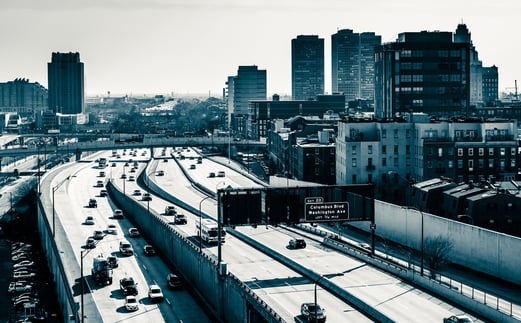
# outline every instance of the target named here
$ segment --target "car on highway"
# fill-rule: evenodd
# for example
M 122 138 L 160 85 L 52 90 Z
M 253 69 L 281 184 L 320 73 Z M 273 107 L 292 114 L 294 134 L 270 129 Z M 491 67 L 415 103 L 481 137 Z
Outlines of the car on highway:
M 196 165 L 195 164 L 191 164 L 190 167 L 190 169 L 196 169 Z
M 127 241 L 120 241 L 119 248 L 121 255 L 126 256 L 131 256 L 135 253 L 134 252 L 132 245 Z
M 85 219 L 84 224 L 87 225 L 94 225 L 95 223 L 93 216 L 87 216 Z
M 138 229 L 133 227 L 128 230 L 129 236 L 133 238 L 138 237 L 140 237 L 140 233 Z
M 443 321 L 445 323 L 472 323 L 473 321 L 471 318 L 466 315 L 460 314 L 462 315 L 453 315 L 447 318 L 444 318 Z
M 156 252 L 152 245 L 148 244 L 146 245 L 145 245 L 143 249 L 145 256 L 153 256 L 157 253 Z
M 125 309 L 130 312 L 135 311 L 137 311 L 139 308 L 139 304 L 137 298 L 134 296 L 130 295 L 125 297 Z
M 210 172 L 208 176 L 209 178 L 213 178 L 216 177 L 216 176 L 215 172 Z
M 124 173 L 119 177 L 122 179 L 126 179 L 127 177 L 125 173 Z
M 124 217 L 123 213 L 121 209 L 115 209 L 113 212 L 113 218 L 116 219 L 123 219 Z
M 161 289 L 159 285 L 153 284 L 154 285 L 150 285 L 148 291 L 148 296 L 151 302 L 162 302 L 164 297 Z
M 120 281 L 120 289 L 123 295 L 125 296 L 132 295 L 134 296 L 138 295 L 137 283 L 136 283 L 132 277 L 123 277 Z
M 118 258 L 115 256 L 108 256 L 107 259 L 107 261 L 110 267 L 113 268 L 117 268 L 119 266 L 118 262 Z
M 114 224 L 109 224 L 107 227 L 107 231 L 106 229 L 107 234 L 117 234 L 117 226 Z
M 95 187 L 103 187 L 104 185 L 103 181 L 99 180 L 98 182 L 97 180 Z
M 149 194 L 151 193 L 143 193 L 142 197 L 142 201 L 151 201 L 152 199 L 151 195 Z
M 164 214 L 167 215 L 175 215 L 177 212 L 175 206 L 171 205 L 169 205 L 165 207 L 165 211 Z
M 164 171 L 163 170 L 159 170 L 157 173 L 157 176 L 164 176 Z M 164 161 L 167 161 L 165 158 Z
M 177 224 L 187 224 L 187 217 L 182 213 L 179 212 L 174 215 L 174 223 Z
M 129 175 L 128 181 L 135 181 L 135 178 L 132 174 L 130 177 Z
M 105 177 L 106 175 L 104 171 L 100 171 L 99 173 L 99 177 Z
M 167 275 L 167 284 L 169 288 L 173 289 L 177 289 L 182 287 L 182 284 L 180 279 L 179 276 L 173 273 L 171 273 Z
M 326 321 L 326 317 L 325 310 L 319 304 L 311 303 L 304 303 L 302 304 L 301 305 L 301 315 L 309 322 L 322 322 L 322 323 Z
M 140 196 L 142 194 L 140 189 L 135 189 L 132 194 L 132 195 L 136 196 Z
M 89 237 L 89 239 L 88 237 L 85 244 L 85 248 L 91 249 L 96 247 L 96 241 L 93 237 Z
M 102 197 L 106 197 L 107 195 L 107 190 L 103 189 L 101 190 L 100 191 L 99 196 Z
M 225 171 L 220 171 L 217 173 L 217 177 L 225 177 Z
M 288 246 L 291 249 L 301 249 L 306 248 L 306 242 L 304 239 L 300 238 L 294 238 L 290 240 Z
M 111 165 L 111 167 L 116 167 L 116 163 L 114 161 Z
M 90 198 L 88 204 L 89 208 L 97 208 L 97 200 L 93 198 Z
M 136 172 L 136 168 L 132 167 L 130 170 L 130 173 L 135 173 Z
M 99 240 L 103 239 L 104 235 L 103 231 L 99 230 L 94 230 L 92 237 L 97 240 Z

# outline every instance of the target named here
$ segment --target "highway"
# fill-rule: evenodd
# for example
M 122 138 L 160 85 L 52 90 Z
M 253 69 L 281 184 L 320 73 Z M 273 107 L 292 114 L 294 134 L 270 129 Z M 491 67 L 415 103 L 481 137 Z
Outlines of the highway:
M 149 150 L 139 149 L 136 157 L 124 156 L 120 159 L 112 158 L 109 151 L 90 156 L 91 162 L 69 164 L 58 169 L 47 176 L 46 194 L 53 199 L 59 224 L 66 233 L 66 237 L 57 237 L 57 241 L 64 238 L 73 246 L 76 261 L 80 264 L 83 253 L 84 273 L 95 304 L 105 321 L 159 321 L 207 322 L 212 321 L 186 291 L 171 292 L 166 287 L 165 277 L 171 270 L 157 257 L 143 257 L 142 249 L 146 242 L 145 238 L 130 238 L 127 233 L 132 224 L 125 220 L 114 220 L 111 216 L 115 206 L 106 198 L 98 197 L 101 187 L 95 187 L 98 180 L 106 181 L 111 180 L 119 190 L 136 199 L 153 214 L 162 215 L 166 205 L 173 204 L 154 195 L 150 202 L 141 201 L 142 196 L 131 194 L 136 190 L 144 191 L 137 181 L 128 181 L 131 174 L 137 178 L 140 172 L 180 201 L 205 214 L 215 218 L 217 213 L 217 203 L 196 189 L 169 155 L 173 154 L 192 179 L 212 191 L 229 186 L 234 187 L 259 187 L 258 183 L 251 180 L 239 172 L 206 158 L 198 165 L 196 157 L 198 153 L 192 149 L 177 153 L 167 149 L 163 155 L 161 149 L 155 149 L 155 157 L 147 167 Z M 445 317 L 466 312 L 430 295 L 386 273 L 371 267 L 365 263 L 325 247 L 318 236 L 269 226 L 256 228 L 240 227 L 237 231 L 253 239 L 274 253 L 278 253 L 320 275 L 344 274 L 330 279 L 322 278 L 347 291 L 396 322 L 416 321 L 439 322 Z M 228 270 L 251 288 L 286 321 L 301 322 L 300 303 L 313 302 L 315 282 L 247 244 L 231 234 L 227 234 L 222 250 L 223 261 L 227 263 Z M 362 322 L 371 320 L 334 295 L 318 287 L 318 302 L 327 309 L 328 322 Z M 99 255 L 117 255 L 121 265 L 114 270 L 114 284 L 104 287 L 97 287 L 90 276 L 92 257 Z M 119 279 L 129 275 L 138 281 L 140 306 L 137 312 L 127 313 L 123 306 L 124 301 L 118 286 Z M 118 234 L 105 236 L 91 252 L 87 253 L 83 247 L 87 238 L 92 235 L 94 230 L 105 230 L 110 223 L 117 224 Z M 179 210 L 188 216 L 188 224 L 173 227 L 198 245 L 195 226 L 200 217 L 178 206 Z M 146 297 L 147 285 L 157 282 L 162 288 L 166 298 L 165 303 L 151 304 Z M 134 245 L 136 256 L 123 258 L 118 253 L 118 243 L 125 238 Z M 287 245 L 290 238 L 295 236 L 304 237 L 309 244 L 304 250 L 288 250 Z M 102 156 L 109 158 L 109 166 L 105 168 L 106 178 L 99 177 L 100 170 L 93 160 Z M 218 247 L 203 245 L 203 252 L 216 257 Z M 138 161 L 136 173 L 131 173 L 132 164 L 123 166 L 131 158 Z M 95 225 L 89 226 L 82 224 L 88 215 L 95 217 Z M 97 198 L 98 208 L 87 208 L 89 198 Z M 210 172 L 225 171 L 225 177 L 209 177 Z M 163 176 L 157 176 L 159 170 L 164 172 Z M 126 175 L 126 179 L 121 178 L 122 173 Z

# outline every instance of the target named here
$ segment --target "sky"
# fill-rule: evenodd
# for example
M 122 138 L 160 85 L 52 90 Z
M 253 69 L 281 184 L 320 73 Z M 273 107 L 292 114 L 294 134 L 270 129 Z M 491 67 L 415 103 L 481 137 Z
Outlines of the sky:
M 465 23 L 471 33 L 471 39 L 484 66 L 497 65 L 499 72 L 499 91 L 514 92 L 515 81 L 521 78 L 519 27 L 521 0 L 363 0 L 359 1 L 335 0 L 54 0 L 0 0 L 0 82 L 7 82 L 22 77 L 47 87 L 47 64 L 51 59 L 52 52 L 79 52 L 85 71 L 85 95 L 113 95 L 164 94 L 177 96 L 191 94 L 200 94 L 220 97 L 228 76 L 237 75 L 238 65 L 255 65 L 267 71 L 267 91 L 269 96 L 275 93 L 291 95 L 291 40 L 299 35 L 317 35 L 325 40 L 325 91 L 331 93 L 331 35 L 342 29 L 351 29 L 355 33 L 372 32 L 382 36 L 382 42 L 394 42 L 399 33 L 436 30 L 454 32 L 459 23 Z

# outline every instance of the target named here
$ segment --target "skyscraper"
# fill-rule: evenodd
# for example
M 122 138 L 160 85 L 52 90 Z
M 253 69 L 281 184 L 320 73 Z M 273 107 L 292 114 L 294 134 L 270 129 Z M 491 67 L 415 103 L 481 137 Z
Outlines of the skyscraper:
M 381 45 L 381 36 L 376 35 L 372 32 L 356 33 L 349 29 L 343 29 L 332 35 L 332 93 L 343 93 L 346 97 L 347 102 L 357 100 L 355 99 L 374 100 L 374 51 L 376 46 Z
M 82 114 L 85 112 L 84 105 L 84 66 L 80 59 L 79 53 L 62 53 L 54 52 L 50 63 L 48 63 L 48 72 L 49 108 L 55 113 L 65 114 L 69 115 L 76 114 Z
M 315 35 L 299 35 L 296 39 L 292 39 L 292 100 L 303 100 L 314 99 L 319 95 L 324 94 L 324 40 Z

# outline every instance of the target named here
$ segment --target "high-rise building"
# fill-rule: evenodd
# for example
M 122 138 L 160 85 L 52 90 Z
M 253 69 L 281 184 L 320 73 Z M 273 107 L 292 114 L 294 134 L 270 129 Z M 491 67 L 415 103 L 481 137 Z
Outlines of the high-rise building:
M 300 35 L 292 41 L 292 100 L 306 100 L 315 98 L 319 95 L 324 94 L 324 39 L 314 35 Z
M 4 83 L 0 83 L 0 112 L 17 112 L 22 114 L 27 113 L 33 113 L 37 111 L 46 109 L 48 105 L 48 91 L 41 85 L 37 82 L 30 82 L 26 79 L 20 79 L 20 78 Z
M 246 129 L 245 125 L 247 118 L 250 100 L 266 100 L 267 96 L 267 81 L 266 70 L 259 70 L 257 66 L 253 65 L 254 66 L 239 66 L 237 75 L 228 77 L 227 85 L 228 89 L 228 110 L 230 126 L 236 131 L 245 136 L 246 136 Z
M 464 116 L 469 115 L 470 91 L 469 83 L 470 73 L 470 42 L 453 42 L 453 36 L 451 32 L 430 31 L 401 33 L 396 41 L 378 46 L 375 52 L 375 115 L 379 118 L 391 118 L 397 114 L 412 112 L 423 112 L 430 115 L 443 117 Z
M 84 66 L 80 59 L 79 53 L 62 53 L 54 52 L 50 63 L 48 63 L 48 79 L 49 101 L 49 107 L 54 113 L 65 114 L 82 114 L 85 112 L 84 105 Z
M 372 32 L 356 33 L 349 29 L 343 29 L 332 35 L 331 39 L 332 43 L 332 92 L 345 94 L 347 102 L 360 99 L 369 100 L 374 100 L 374 65 L 375 61 L 374 56 L 374 51 L 376 46 L 381 45 L 381 36 L 376 35 Z
M 490 67 L 483 67 L 482 79 L 483 93 L 483 101 L 486 106 L 496 106 L 498 99 L 498 68 L 494 65 Z

